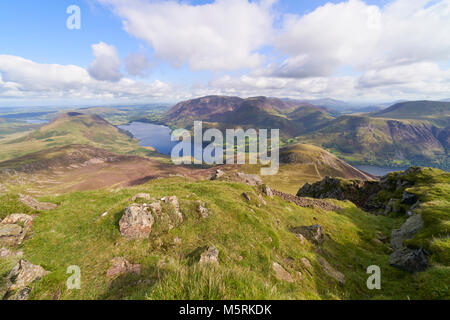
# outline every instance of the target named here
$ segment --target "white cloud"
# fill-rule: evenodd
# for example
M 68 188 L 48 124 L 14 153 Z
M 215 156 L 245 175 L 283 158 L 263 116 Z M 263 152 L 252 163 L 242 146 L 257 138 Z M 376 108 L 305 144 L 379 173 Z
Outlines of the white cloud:
M 105 81 L 116 81 L 120 80 L 123 76 L 120 71 L 121 67 L 121 62 L 116 48 L 101 41 L 100 43 L 92 45 L 93 54 L 95 57 L 95 59 L 89 67 L 88 71 L 91 76 L 95 79 Z
M 445 61 L 450 59 L 450 6 L 450 0 L 432 1 L 426 0 L 397 0 L 382 8 L 369 5 L 360 0 L 351 0 L 336 4 L 329 3 L 303 16 L 288 14 L 284 16 L 283 23 L 280 33 L 275 42 L 276 48 L 289 57 L 284 62 L 272 65 L 264 71 L 266 75 L 289 77 L 325 76 L 334 74 L 339 67 L 350 66 L 356 70 L 363 71 L 376 68 L 384 68 L 401 64 L 408 64 L 427 61 Z
M 108 100 L 167 99 L 168 96 L 177 97 L 177 89 L 167 84 L 160 81 L 155 81 L 151 83 L 141 82 L 126 78 L 122 78 L 115 82 L 100 81 L 92 77 L 87 70 L 78 66 L 70 65 L 44 64 L 37 63 L 20 57 L 8 55 L 0 55 L 0 98 L 58 99 L 89 100 L 97 99 Z
M 250 2 L 246 0 L 217 0 L 210 4 L 194 5 L 172 1 L 126 0 L 97 0 L 101 3 L 112 6 L 114 11 L 123 19 L 123 24 L 126 31 L 133 36 L 143 40 L 153 47 L 157 58 L 170 62 L 175 67 L 180 67 L 187 63 L 194 70 L 235 70 L 243 68 L 251 68 L 259 66 L 265 57 L 256 51 L 268 43 L 272 33 L 273 18 L 270 11 L 273 1 Z
M 125 66 L 129 75 L 136 76 L 143 76 L 147 75 L 151 67 L 152 66 L 150 61 L 145 54 L 141 53 L 132 53 L 127 56 L 127 57 L 125 61 Z

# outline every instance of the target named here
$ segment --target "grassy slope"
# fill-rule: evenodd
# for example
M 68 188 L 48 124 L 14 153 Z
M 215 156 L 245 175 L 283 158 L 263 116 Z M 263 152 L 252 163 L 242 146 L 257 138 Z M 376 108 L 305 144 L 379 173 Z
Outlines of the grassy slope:
M 138 141 L 131 137 L 97 116 L 85 115 L 69 116 L 63 115 L 50 123 L 31 133 L 27 133 L 19 137 L 0 140 L 0 161 L 6 160 L 22 156 L 31 153 L 51 148 L 74 144 L 87 144 L 110 151 L 122 154 L 130 154 L 147 155 L 151 153 L 147 148 L 139 147 Z
M 279 172 L 275 175 L 262 177 L 264 182 L 275 187 L 280 191 L 292 194 L 296 194 L 300 186 L 308 182 L 311 183 L 322 180 L 325 176 L 339 177 L 349 179 L 360 179 L 369 180 L 372 178 L 347 164 L 325 150 L 316 146 L 305 144 L 296 144 L 285 147 L 280 150 L 280 167 Z M 260 166 L 249 165 L 237 167 L 237 171 L 244 171 L 248 173 L 260 174 Z
M 60 204 L 57 210 L 41 213 L 35 221 L 32 235 L 23 245 L 25 257 L 35 264 L 40 264 L 53 273 L 35 285 L 32 295 L 33 299 L 50 299 L 61 289 L 63 299 L 249 299 L 416 299 L 449 298 L 448 286 L 441 280 L 449 277 L 448 260 L 446 266 L 434 266 L 426 272 L 412 275 L 388 266 L 389 250 L 387 245 L 374 242 L 377 230 L 388 236 L 391 229 L 398 227 L 405 219 L 376 216 L 363 212 L 350 203 L 334 201 L 345 209 L 338 213 L 297 207 L 278 198 L 266 199 L 268 206 L 260 208 L 255 201 L 247 203 L 240 194 L 247 192 L 256 200 L 256 190 L 250 186 L 233 183 L 204 181 L 195 183 L 178 178 L 170 178 L 151 182 L 142 186 L 115 191 L 101 190 L 89 192 L 80 192 L 42 199 Z M 149 240 L 127 241 L 119 235 L 118 222 L 131 196 L 139 192 L 147 192 L 156 197 L 178 195 L 186 222 L 167 234 L 152 236 Z M 316 260 L 320 253 L 310 244 L 303 245 L 288 231 L 292 226 L 321 224 L 330 238 L 323 244 L 321 252 L 332 266 L 346 275 L 346 284 L 342 286 L 325 274 Z M 142 263 L 142 276 L 128 275 L 116 280 L 110 285 L 106 277 L 110 259 L 121 255 L 133 263 Z M 202 268 L 197 265 L 199 249 L 215 244 L 220 251 L 220 266 Z M 366 288 L 366 267 L 376 264 L 382 268 L 382 291 L 371 291 Z M 66 268 L 71 265 L 79 265 L 82 271 L 82 290 L 66 291 Z M 17 203 L 16 195 L 1 196 L 0 217 L 15 212 L 31 212 Z M 276 279 L 270 267 L 274 261 L 280 263 L 295 278 L 295 283 L 289 284 Z M 208 219 L 199 219 L 193 203 L 200 198 L 213 213 Z M 0 263 L 0 274 L 5 275 L 16 261 L 9 261 Z M 304 257 L 312 261 L 313 268 L 308 272 L 299 260 Z M 182 239 L 182 245 L 173 245 L 176 236 Z M 298 278 L 297 271 L 303 273 L 303 279 Z M 107 211 L 108 215 L 102 218 L 101 214 Z M 431 185 L 433 190 L 439 186 Z

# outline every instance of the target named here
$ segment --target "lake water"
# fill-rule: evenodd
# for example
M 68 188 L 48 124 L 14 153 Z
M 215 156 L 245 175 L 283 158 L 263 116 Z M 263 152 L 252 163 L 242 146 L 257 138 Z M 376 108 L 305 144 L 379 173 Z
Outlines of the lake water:
M 171 129 L 166 126 L 140 122 L 133 122 L 126 125 L 119 126 L 119 128 L 127 131 L 131 133 L 135 138 L 139 140 L 140 146 L 152 147 L 156 149 L 159 153 L 166 154 L 170 154 L 173 147 L 178 143 L 177 141 L 171 142 Z
M 138 139 L 141 146 L 153 147 L 160 153 L 170 155 L 173 147 L 180 142 L 175 141 L 171 141 L 171 129 L 166 126 L 140 122 L 133 122 L 129 124 L 120 126 L 118 127 L 129 132 L 137 139 Z M 355 168 L 376 176 L 383 176 L 391 172 L 402 171 L 406 170 L 409 167 L 394 167 L 396 168 L 368 165 L 354 165 Z M 193 145 L 190 152 L 194 155 L 193 149 Z
M 140 122 L 133 122 L 126 125 L 119 126 L 119 128 L 127 131 L 131 133 L 135 138 L 139 140 L 139 145 L 141 146 L 152 147 L 162 154 L 170 155 L 174 146 L 178 145 L 181 142 L 175 141 L 171 141 L 171 134 L 172 130 L 166 126 Z M 195 146 L 194 143 L 190 144 L 186 142 L 182 142 L 185 149 L 191 148 L 191 155 L 194 155 L 194 150 Z M 202 144 L 196 147 L 198 148 L 200 152 L 199 154 L 202 154 Z M 179 156 L 183 156 L 182 154 Z
M 352 166 L 356 168 L 363 171 L 375 176 L 383 176 L 387 174 L 392 172 L 403 171 L 409 168 L 407 167 L 394 167 L 396 168 L 389 167 L 385 167 L 369 165 L 354 165 Z

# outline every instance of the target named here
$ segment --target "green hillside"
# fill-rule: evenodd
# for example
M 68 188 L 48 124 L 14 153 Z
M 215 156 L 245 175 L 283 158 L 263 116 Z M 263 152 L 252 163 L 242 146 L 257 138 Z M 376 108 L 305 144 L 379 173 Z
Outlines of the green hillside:
M 52 148 L 75 144 L 92 146 L 121 154 L 138 154 L 143 155 L 150 154 L 151 151 L 145 148 L 139 147 L 137 140 L 132 137 L 126 132 L 119 129 L 109 123 L 97 115 L 90 115 L 72 112 L 61 115 L 39 129 L 30 133 L 26 133 L 20 136 L 6 137 L 0 141 L 0 161 L 11 159 L 27 154 Z
M 138 187 L 75 193 L 39 199 L 60 205 L 55 210 L 40 212 L 34 221 L 32 233 L 21 246 L 25 259 L 51 272 L 31 287 L 31 299 L 167 299 L 404 299 L 448 299 L 450 295 L 448 283 L 442 280 L 450 277 L 448 254 L 448 207 L 450 175 L 438 170 L 430 170 L 426 176 L 413 177 L 419 182 L 412 192 L 417 193 L 423 203 L 425 228 L 412 243 L 426 243 L 431 255 L 431 266 L 424 272 L 412 274 L 390 266 L 388 262 L 391 251 L 388 239 L 393 229 L 398 227 L 405 221 L 404 217 L 384 217 L 364 212 L 351 203 L 328 199 L 329 204 L 343 208 L 338 211 L 327 211 L 317 207 L 305 208 L 279 198 L 263 197 L 265 204 L 258 200 L 258 188 L 238 183 L 215 181 L 190 182 L 180 178 L 160 179 Z M 155 223 L 156 227 L 148 239 L 128 240 L 120 234 L 118 223 L 127 207 L 132 203 L 131 197 L 144 191 L 156 199 L 171 195 L 178 196 L 184 221 L 170 231 Z M 112 258 L 123 257 L 133 264 L 141 264 L 140 274 L 128 273 L 111 279 L 107 274 Z M 322 226 L 326 236 L 320 245 L 297 238 L 291 230 L 300 226 L 318 225 Z M 0 219 L 14 212 L 36 213 L 19 202 L 15 194 L 0 196 Z M 82 272 L 81 290 L 68 290 L 66 286 L 66 271 L 69 265 L 78 265 Z M 382 271 L 382 290 L 368 290 L 367 285 L 367 266 L 378 265 Z M 199 265 L 200 254 L 213 245 L 219 250 L 218 264 Z M 0 276 L 5 277 L 19 259 L 14 257 L 0 259 Z M 198 210 L 197 199 L 208 209 L 208 217 L 201 217 Z M 250 198 L 250 202 L 242 195 L 244 191 Z
M 448 132 L 439 129 L 421 120 L 393 120 L 363 116 L 341 116 L 317 130 L 299 137 L 300 141 L 317 145 L 331 151 L 345 161 L 352 163 L 366 163 L 392 166 L 403 165 L 429 165 L 444 168 L 450 168 L 449 152 L 447 140 Z

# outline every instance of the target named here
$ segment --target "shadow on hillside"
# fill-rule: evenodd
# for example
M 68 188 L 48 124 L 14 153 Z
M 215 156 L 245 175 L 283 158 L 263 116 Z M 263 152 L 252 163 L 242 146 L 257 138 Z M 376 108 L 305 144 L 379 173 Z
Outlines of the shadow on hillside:
M 315 247 L 315 253 L 317 261 L 311 261 L 312 267 L 312 275 L 315 280 L 317 291 L 321 299 L 348 299 L 365 300 L 383 296 L 393 298 L 394 292 L 389 292 L 393 285 L 385 286 L 389 281 L 388 276 L 393 273 L 400 277 L 409 276 L 395 269 L 388 265 L 389 255 L 389 245 L 387 240 L 383 243 L 376 243 L 372 240 L 376 238 L 376 232 L 385 230 L 380 226 L 380 227 L 373 223 L 376 217 L 357 212 L 357 208 L 347 208 L 340 211 L 341 214 L 346 216 L 358 231 L 357 233 L 358 239 L 353 241 L 343 240 L 336 240 L 336 236 L 329 232 L 329 230 L 325 230 L 326 235 L 324 243 Z M 367 287 L 367 279 L 371 276 L 367 272 L 367 268 L 375 264 L 381 268 L 382 276 L 382 290 L 369 290 Z M 341 283 L 331 275 L 334 271 L 341 273 L 345 276 L 345 283 Z M 320 258 L 325 259 L 328 264 L 332 267 L 332 271 L 327 273 L 323 264 L 319 263 Z
M 133 273 L 124 274 L 111 281 L 107 290 L 97 298 L 100 300 L 119 300 L 126 299 L 139 300 L 148 299 L 148 294 L 151 293 L 153 287 L 159 283 L 159 282 L 164 280 L 166 272 L 163 270 L 153 266 L 151 267 L 143 267 L 140 275 Z

